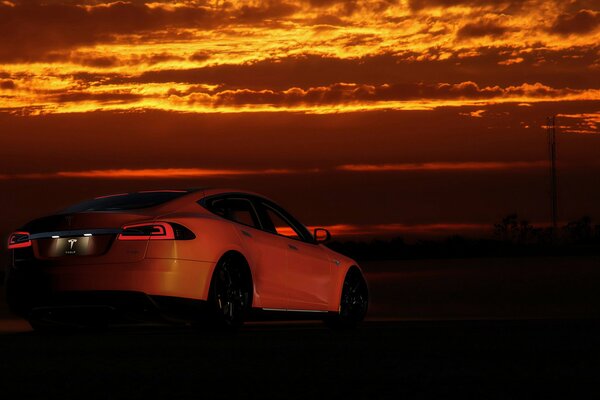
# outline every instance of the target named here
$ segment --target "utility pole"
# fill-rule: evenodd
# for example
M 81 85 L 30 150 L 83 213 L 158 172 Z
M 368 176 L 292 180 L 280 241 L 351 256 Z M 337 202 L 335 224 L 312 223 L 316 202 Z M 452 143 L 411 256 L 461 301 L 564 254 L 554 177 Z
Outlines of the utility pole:
M 556 116 L 547 117 L 547 125 L 550 164 L 550 190 L 551 202 L 552 222 L 553 234 L 556 238 L 558 226 L 558 206 L 557 183 L 556 158 Z

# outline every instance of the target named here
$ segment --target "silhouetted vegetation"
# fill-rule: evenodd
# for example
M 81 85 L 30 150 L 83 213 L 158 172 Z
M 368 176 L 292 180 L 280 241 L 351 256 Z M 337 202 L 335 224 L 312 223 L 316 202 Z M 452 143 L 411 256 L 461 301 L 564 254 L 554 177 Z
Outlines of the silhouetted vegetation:
M 328 244 L 330 248 L 357 260 L 381 260 L 435 258 L 507 257 L 538 256 L 595 255 L 600 255 L 600 225 L 594 225 L 592 219 L 586 216 L 568 223 L 554 232 L 551 227 L 535 227 L 528 221 L 520 218 L 515 214 L 509 214 L 493 226 L 492 234 L 487 238 L 471 238 L 455 235 L 443 239 L 431 240 L 420 240 L 410 243 L 399 237 L 388 240 L 377 239 L 370 241 L 334 241 Z

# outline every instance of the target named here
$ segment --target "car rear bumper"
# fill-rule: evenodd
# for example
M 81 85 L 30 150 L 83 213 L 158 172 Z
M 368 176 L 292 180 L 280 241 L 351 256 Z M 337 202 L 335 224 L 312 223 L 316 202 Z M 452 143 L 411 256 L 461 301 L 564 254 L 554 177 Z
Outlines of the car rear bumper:
M 60 305 L 77 306 L 77 297 L 72 294 L 93 293 L 105 293 L 104 298 L 122 298 L 117 293 L 127 293 L 126 302 L 143 303 L 150 299 L 149 305 L 157 302 L 151 299 L 177 298 L 193 300 L 206 300 L 215 263 L 173 259 L 145 259 L 137 262 L 87 265 L 50 266 L 36 263 L 24 264 L 9 269 L 7 279 L 7 296 L 12 309 L 21 315 L 35 308 Z M 102 305 L 92 301 L 91 305 Z M 64 293 L 70 294 L 65 298 Z M 92 299 L 93 295 L 86 298 Z
M 114 323 L 149 322 L 182 322 L 198 320 L 206 312 L 206 302 L 201 300 L 162 296 L 150 296 L 144 293 L 129 291 L 67 291 L 63 292 L 56 292 L 46 297 L 37 304 L 32 305 L 25 317 L 37 323 L 64 324 L 80 324 L 91 326 L 95 324 Z

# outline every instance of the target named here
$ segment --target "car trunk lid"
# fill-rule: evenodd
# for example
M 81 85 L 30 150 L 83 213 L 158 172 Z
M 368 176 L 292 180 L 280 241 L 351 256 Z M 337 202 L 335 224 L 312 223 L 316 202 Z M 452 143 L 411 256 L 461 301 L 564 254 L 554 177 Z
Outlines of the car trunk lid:
M 151 215 L 134 212 L 86 212 L 80 213 L 62 214 L 41 218 L 30 223 L 25 228 L 30 234 L 35 258 L 43 260 L 58 261 L 62 264 L 89 264 L 108 263 L 131 262 L 143 259 L 146 251 L 147 241 L 121 241 L 117 239 L 123 225 L 153 219 Z

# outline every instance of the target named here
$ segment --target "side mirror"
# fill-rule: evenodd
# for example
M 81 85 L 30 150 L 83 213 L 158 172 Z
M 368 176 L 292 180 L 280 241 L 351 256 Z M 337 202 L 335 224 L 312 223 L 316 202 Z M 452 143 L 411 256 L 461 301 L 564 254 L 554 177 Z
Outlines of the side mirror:
M 314 231 L 313 236 L 315 240 L 316 243 L 324 243 L 330 240 L 331 239 L 331 235 L 329 231 L 327 229 L 323 228 L 315 228 Z

